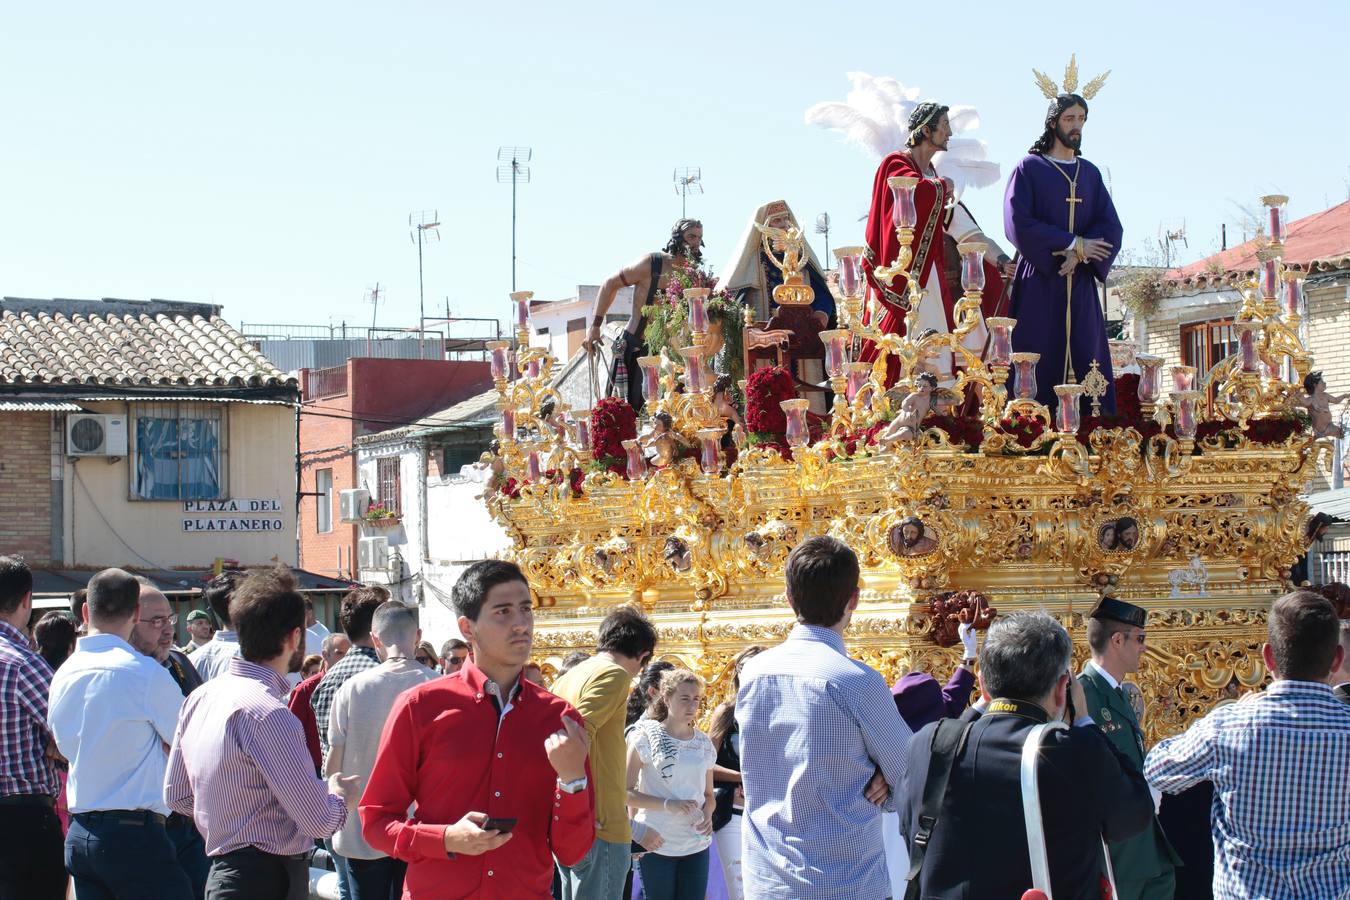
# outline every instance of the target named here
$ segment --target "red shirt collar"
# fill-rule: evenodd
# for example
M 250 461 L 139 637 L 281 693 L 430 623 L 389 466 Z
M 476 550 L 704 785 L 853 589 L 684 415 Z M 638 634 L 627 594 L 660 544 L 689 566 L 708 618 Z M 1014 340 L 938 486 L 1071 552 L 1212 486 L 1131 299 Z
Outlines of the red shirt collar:
M 487 686 L 490 680 L 483 671 L 476 666 L 472 660 L 466 660 L 458 674 L 474 696 L 475 700 L 479 702 L 489 699 L 489 695 Z M 517 682 L 518 688 L 515 692 L 515 699 L 522 697 L 526 690 L 526 681 L 518 674 Z M 505 692 L 510 688 L 499 685 L 499 690 Z

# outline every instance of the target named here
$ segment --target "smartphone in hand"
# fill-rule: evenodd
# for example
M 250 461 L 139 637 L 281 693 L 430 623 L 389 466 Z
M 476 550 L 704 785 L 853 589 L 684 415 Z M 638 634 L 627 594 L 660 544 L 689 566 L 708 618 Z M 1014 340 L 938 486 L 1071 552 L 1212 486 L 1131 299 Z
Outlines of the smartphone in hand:
M 493 830 L 503 834 L 509 834 L 512 830 L 517 822 L 517 818 L 511 818 L 501 817 L 499 818 L 489 817 L 481 826 L 483 830 Z

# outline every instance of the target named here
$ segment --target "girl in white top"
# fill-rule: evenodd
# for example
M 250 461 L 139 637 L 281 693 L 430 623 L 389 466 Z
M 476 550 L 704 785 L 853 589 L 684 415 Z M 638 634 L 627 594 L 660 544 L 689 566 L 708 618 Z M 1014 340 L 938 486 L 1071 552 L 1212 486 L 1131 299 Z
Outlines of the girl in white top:
M 704 693 L 703 679 L 687 669 L 675 669 L 663 675 L 658 692 L 646 716 L 637 723 L 628 737 L 627 804 L 635 812 L 634 823 L 658 831 L 664 840 L 657 850 L 642 855 L 639 862 L 645 896 L 651 900 L 703 900 L 707 886 L 713 810 L 713 767 L 716 755 L 709 738 L 694 727 Z

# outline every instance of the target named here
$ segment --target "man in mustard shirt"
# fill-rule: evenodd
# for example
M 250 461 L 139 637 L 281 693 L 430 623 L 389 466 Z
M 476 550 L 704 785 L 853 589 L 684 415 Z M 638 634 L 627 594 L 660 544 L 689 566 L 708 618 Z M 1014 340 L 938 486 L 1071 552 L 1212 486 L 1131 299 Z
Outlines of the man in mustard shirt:
M 622 897 L 626 875 L 631 863 L 630 851 L 632 836 L 626 806 L 626 774 L 625 713 L 632 680 L 651 656 L 658 640 L 655 627 L 637 608 L 625 606 L 612 611 L 600 624 L 596 654 L 568 671 L 551 685 L 552 692 L 572 704 L 583 717 L 591 746 L 591 764 L 596 803 L 597 824 L 595 841 L 586 856 L 573 867 L 560 866 L 564 900 L 617 900 Z

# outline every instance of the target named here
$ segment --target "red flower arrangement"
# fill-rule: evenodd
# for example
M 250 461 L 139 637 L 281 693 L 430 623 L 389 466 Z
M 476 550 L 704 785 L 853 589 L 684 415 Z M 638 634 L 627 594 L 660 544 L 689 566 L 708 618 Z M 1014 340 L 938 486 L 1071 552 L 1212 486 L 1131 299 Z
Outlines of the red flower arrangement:
M 1043 421 L 1033 416 L 1015 412 L 1012 416 L 1000 420 L 998 427 L 1001 432 L 1010 436 L 1023 448 L 1030 448 L 1045 431 L 1047 427 Z
M 746 388 L 746 427 L 749 432 L 756 432 L 766 436 L 781 435 L 786 432 L 786 417 L 780 406 L 782 401 L 796 399 L 797 393 L 792 375 L 784 367 L 771 367 L 758 370 L 749 376 Z
M 592 456 L 598 464 L 620 474 L 624 473 L 626 456 L 621 441 L 635 439 L 637 435 L 637 414 L 625 399 L 610 397 L 601 400 L 592 411 L 591 420 Z
M 1116 411 L 1119 416 L 1132 420 L 1142 419 L 1141 405 L 1138 397 L 1139 375 L 1132 373 L 1126 373 L 1115 378 Z
M 983 439 L 983 422 L 978 416 L 957 416 L 949 414 L 930 413 L 921 423 L 922 428 L 938 428 L 946 432 L 953 443 L 963 443 L 971 450 L 978 449 Z

